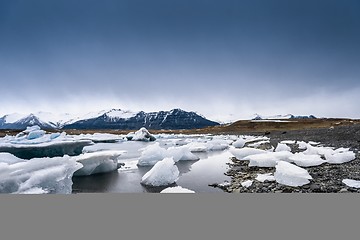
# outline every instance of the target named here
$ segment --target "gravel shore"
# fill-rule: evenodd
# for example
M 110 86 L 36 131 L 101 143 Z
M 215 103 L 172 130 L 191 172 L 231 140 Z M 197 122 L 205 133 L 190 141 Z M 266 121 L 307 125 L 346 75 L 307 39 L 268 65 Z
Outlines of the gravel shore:
M 339 164 L 332 164 L 326 163 L 319 166 L 309 167 L 304 167 L 313 178 L 309 184 L 299 187 L 291 187 L 280 184 L 276 182 L 260 182 L 254 179 L 258 174 L 269 173 L 274 173 L 275 168 L 248 167 L 248 161 L 240 161 L 233 157 L 229 165 L 229 170 L 224 174 L 231 177 L 231 183 L 212 184 L 212 186 L 220 188 L 227 192 L 242 193 L 290 193 L 294 192 L 309 193 L 331 193 L 360 192 L 360 189 L 349 187 L 342 183 L 342 180 L 347 178 L 360 180 L 360 157 L 359 153 L 360 145 L 360 124 L 350 126 L 340 126 L 332 128 L 321 129 L 298 130 L 282 132 L 269 132 L 261 134 L 257 133 L 245 133 L 253 135 L 265 135 L 270 137 L 270 142 L 275 148 L 278 142 L 285 140 L 296 140 L 308 142 L 311 141 L 320 142 L 322 146 L 340 148 L 340 147 L 349 148 L 356 153 L 356 159 L 347 163 Z M 240 184 L 247 180 L 254 180 L 250 187 L 244 187 Z M 292 148 L 292 151 L 297 151 L 297 149 Z

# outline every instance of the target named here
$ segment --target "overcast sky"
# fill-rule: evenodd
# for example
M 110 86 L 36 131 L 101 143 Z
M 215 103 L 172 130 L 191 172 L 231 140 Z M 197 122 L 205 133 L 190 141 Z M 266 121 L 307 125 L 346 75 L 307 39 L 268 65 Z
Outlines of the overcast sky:
M 345 117 L 360 118 L 360 1 L 354 0 L 341 1 L 285 0 L 281 1 L 201 0 L 131 0 L 127 1 L 109 0 L 95 1 L 1 0 L 0 5 L 0 113 L 48 111 L 55 112 L 85 112 L 113 108 L 150 111 L 165 110 L 176 108 L 198 112 L 213 120 L 226 120 L 230 118 L 246 118 L 255 113 L 270 115 L 291 113 L 299 115 L 313 114 L 320 117 Z

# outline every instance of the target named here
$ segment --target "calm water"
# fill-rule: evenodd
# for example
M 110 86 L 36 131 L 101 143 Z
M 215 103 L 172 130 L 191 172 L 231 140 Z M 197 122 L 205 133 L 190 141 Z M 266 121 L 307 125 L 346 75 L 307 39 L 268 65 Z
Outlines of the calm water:
M 140 184 L 141 179 L 144 174 L 152 168 L 150 167 L 139 167 L 136 165 L 141 153 L 141 149 L 153 143 L 143 142 L 123 142 L 119 143 L 112 143 L 109 147 L 127 151 L 127 153 L 121 156 L 119 161 L 126 164 L 117 171 L 89 176 L 77 177 L 73 177 L 73 193 L 84 192 L 114 192 L 118 193 L 125 192 L 131 193 L 148 192 L 159 192 L 167 187 L 149 187 Z M 232 155 L 226 150 L 224 151 L 216 151 L 204 153 L 193 153 L 201 158 L 197 161 L 180 161 L 176 164 L 180 172 L 179 180 L 171 186 L 180 186 L 199 192 L 224 192 L 220 189 L 211 187 L 207 184 L 219 183 L 226 181 L 231 181 L 229 177 L 224 175 L 228 167 L 226 164 Z M 158 140 L 161 146 L 167 147 L 169 143 L 169 139 L 164 140 Z

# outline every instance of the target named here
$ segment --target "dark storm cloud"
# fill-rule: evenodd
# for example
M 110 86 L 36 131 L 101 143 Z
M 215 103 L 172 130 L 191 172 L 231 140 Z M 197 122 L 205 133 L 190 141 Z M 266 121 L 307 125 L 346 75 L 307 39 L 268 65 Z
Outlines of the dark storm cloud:
M 87 101 L 94 107 L 101 102 L 155 109 L 181 106 L 204 113 L 213 112 L 213 108 L 246 114 L 272 109 L 276 111 L 304 112 L 316 114 L 349 116 L 360 109 L 356 106 L 339 109 L 324 111 L 330 99 L 343 96 L 335 102 L 350 106 L 360 86 L 360 14 L 360 3 L 356 1 L 171 1 L 28 1 L 5 1 L 0 2 L 0 68 L 2 104 L 0 112 L 7 111 L 12 105 L 27 103 L 36 108 L 49 106 L 74 105 Z M 305 99 L 316 99 L 318 108 Z M 284 100 L 294 103 L 290 106 L 285 106 Z M 301 102 L 307 102 L 306 108 Z

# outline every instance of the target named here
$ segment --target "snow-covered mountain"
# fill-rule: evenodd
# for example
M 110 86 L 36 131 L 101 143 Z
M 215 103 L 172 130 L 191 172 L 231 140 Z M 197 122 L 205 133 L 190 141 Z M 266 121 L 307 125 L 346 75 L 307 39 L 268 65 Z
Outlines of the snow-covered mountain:
M 290 119 L 316 119 L 316 117 L 314 115 L 296 116 L 292 114 L 280 115 L 268 116 L 264 116 L 257 114 L 255 114 L 252 119 L 253 120 L 267 120 Z
M 137 129 L 142 127 L 146 127 L 150 129 L 179 129 L 200 128 L 202 127 L 218 125 L 218 123 L 211 121 L 200 115 L 194 112 L 187 112 L 180 109 L 174 109 L 170 111 L 165 111 L 145 113 L 144 111 L 135 112 L 118 109 L 111 109 L 97 112 L 93 112 L 83 115 L 61 114 L 54 114 L 47 112 L 41 112 L 29 114 L 17 114 L 19 113 L 7 114 L 0 118 L 0 129 L 24 129 L 28 126 L 37 125 L 44 129 L 59 129 L 63 128 L 68 129 Z

